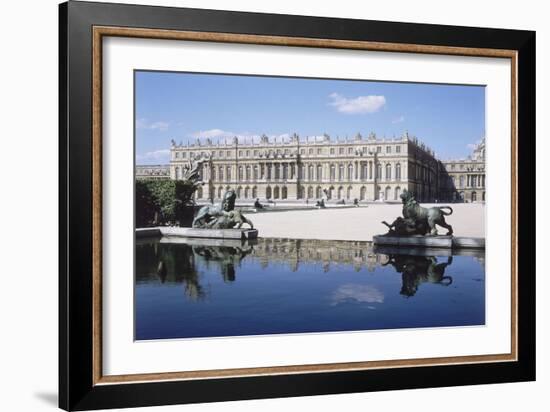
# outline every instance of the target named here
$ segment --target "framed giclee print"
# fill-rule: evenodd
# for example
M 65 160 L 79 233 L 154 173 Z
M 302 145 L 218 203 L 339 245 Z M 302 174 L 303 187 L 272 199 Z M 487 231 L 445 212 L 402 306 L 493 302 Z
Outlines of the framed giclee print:
M 128 5 L 69 2 L 60 7 L 60 407 L 69 410 L 139 406 L 535 380 L 534 158 L 535 144 L 535 32 Z

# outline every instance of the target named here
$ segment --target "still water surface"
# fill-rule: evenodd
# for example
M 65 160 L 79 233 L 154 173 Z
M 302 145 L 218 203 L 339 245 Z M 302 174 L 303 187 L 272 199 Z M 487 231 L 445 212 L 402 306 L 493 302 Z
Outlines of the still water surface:
M 220 242 L 163 238 L 159 240 L 139 241 L 136 248 L 135 317 L 135 338 L 139 340 L 339 331 L 477 325 L 485 324 L 485 273 L 483 252 L 470 252 L 464 256 L 436 256 L 444 252 L 432 252 L 422 256 L 374 251 L 370 242 L 360 242 L 274 239 L 259 239 L 256 244 L 227 241 Z

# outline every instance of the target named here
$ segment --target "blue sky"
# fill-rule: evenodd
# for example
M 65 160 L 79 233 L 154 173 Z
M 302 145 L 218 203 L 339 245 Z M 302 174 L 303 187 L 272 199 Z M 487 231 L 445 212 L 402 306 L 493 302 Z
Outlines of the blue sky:
M 263 134 L 281 139 L 296 132 L 302 137 L 329 134 L 333 138 L 353 137 L 358 131 L 365 137 L 372 131 L 380 137 L 401 136 L 406 130 L 432 148 L 440 159 L 466 157 L 471 151 L 471 147 L 485 135 L 485 88 L 481 86 L 468 86 L 293 78 L 136 71 L 136 106 L 136 160 L 138 164 L 155 164 L 168 163 L 171 139 L 184 142 L 211 137 L 213 141 L 238 136 L 251 139 Z

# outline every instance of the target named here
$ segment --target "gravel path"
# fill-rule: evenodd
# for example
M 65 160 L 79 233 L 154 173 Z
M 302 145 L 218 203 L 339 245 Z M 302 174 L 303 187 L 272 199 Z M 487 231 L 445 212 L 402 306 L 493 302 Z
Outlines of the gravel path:
M 371 241 L 373 235 L 386 233 L 387 228 L 380 222 L 384 220 L 390 223 L 397 217 L 401 215 L 401 205 L 381 205 L 376 204 L 356 208 L 307 210 L 303 211 L 285 211 L 269 213 L 246 213 L 259 231 L 259 236 L 268 237 L 338 240 L 350 240 Z M 446 221 L 452 225 L 456 236 L 485 237 L 485 204 L 451 204 L 454 212 L 451 216 L 446 217 Z M 445 228 L 439 228 L 440 235 L 446 233 Z

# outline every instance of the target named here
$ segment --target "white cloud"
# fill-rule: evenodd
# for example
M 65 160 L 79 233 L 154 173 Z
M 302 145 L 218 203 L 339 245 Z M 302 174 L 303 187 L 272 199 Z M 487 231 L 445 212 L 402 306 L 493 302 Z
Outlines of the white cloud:
M 337 93 L 331 93 L 329 96 L 332 101 L 328 103 L 337 109 L 338 112 L 349 114 L 363 114 L 374 113 L 378 111 L 386 104 L 386 100 L 384 96 L 378 95 L 359 96 L 355 98 L 347 98 Z
M 402 115 L 396 118 L 392 119 L 392 124 L 394 124 L 401 123 L 405 121 L 405 117 Z
M 333 294 L 332 299 L 332 306 L 345 302 L 370 303 L 384 303 L 384 294 L 374 286 L 357 284 L 344 284 L 337 289 Z
M 170 151 L 169 149 L 162 149 L 160 150 L 152 151 L 141 154 L 136 154 L 136 160 L 139 162 L 150 162 L 169 163 Z
M 139 129 L 145 129 L 162 131 L 166 131 L 169 127 L 170 123 L 162 121 L 150 122 L 147 119 L 143 118 L 139 118 L 141 119 L 137 119 L 136 126 Z

